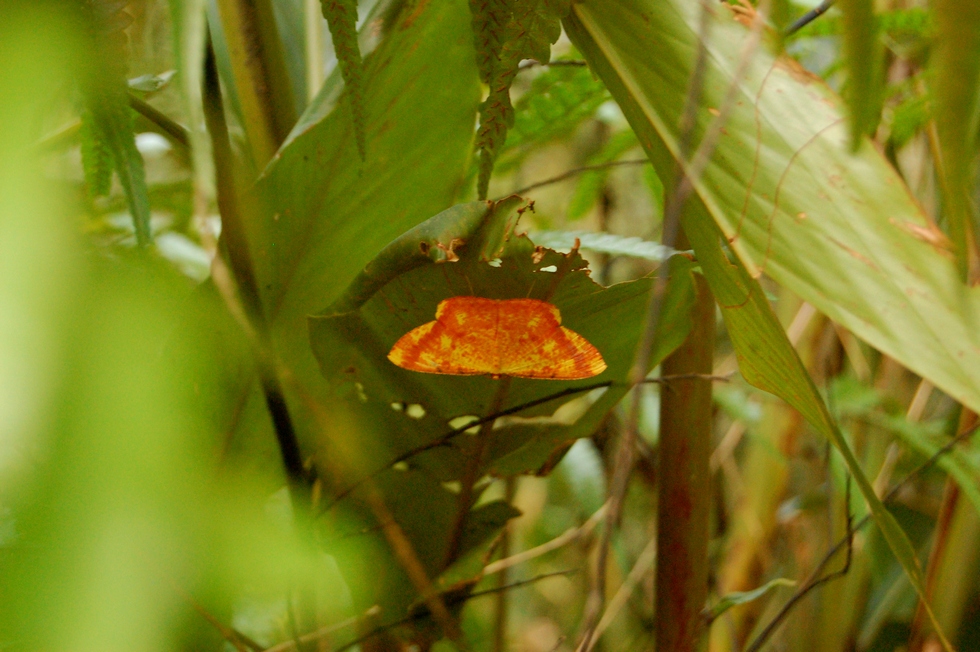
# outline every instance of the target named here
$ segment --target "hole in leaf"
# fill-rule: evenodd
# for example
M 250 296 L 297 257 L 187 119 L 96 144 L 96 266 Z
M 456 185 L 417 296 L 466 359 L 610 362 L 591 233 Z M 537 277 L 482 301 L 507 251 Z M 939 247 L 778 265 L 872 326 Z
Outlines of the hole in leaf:
M 367 402 L 368 398 L 364 390 L 363 384 L 359 382 L 355 382 L 355 388 L 357 392 L 358 399 L 363 403 Z
M 461 490 L 461 483 L 458 481 L 449 481 L 445 482 L 440 483 L 445 489 L 451 493 L 455 494 L 459 494 Z
M 407 472 L 410 467 L 406 461 L 399 461 L 392 466 L 393 470 L 401 472 Z
M 558 269 L 556 265 L 551 265 L 549 266 L 543 267 L 538 270 L 540 272 L 547 272 L 552 273 L 557 272 Z
M 401 401 L 391 402 L 390 406 L 393 410 L 397 412 L 401 412 L 405 410 L 407 406 L 406 402 Z
M 480 420 L 476 415 L 463 415 L 455 418 L 449 421 L 448 425 L 455 430 L 462 430 L 466 425 Z M 474 426 L 463 431 L 467 434 L 476 435 L 479 431 L 479 426 Z
M 487 262 L 492 267 L 498 268 L 501 267 L 502 263 L 502 259 L 500 258 L 495 258 Z
M 411 418 L 416 420 L 421 419 L 426 415 L 426 411 L 422 405 L 417 403 L 408 405 L 405 409 L 405 414 Z

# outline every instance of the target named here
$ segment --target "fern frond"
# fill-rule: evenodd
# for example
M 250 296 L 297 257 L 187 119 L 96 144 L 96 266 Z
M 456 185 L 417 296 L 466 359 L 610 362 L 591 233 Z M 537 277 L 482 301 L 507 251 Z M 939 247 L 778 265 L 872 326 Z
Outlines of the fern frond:
M 366 157 L 365 119 L 363 97 L 362 62 L 356 26 L 357 22 L 357 0 L 321 0 L 322 13 L 327 22 L 332 37 L 335 53 L 340 67 L 352 114 L 355 139 L 360 156 L 363 161 Z
M 496 64 L 499 59 L 505 28 L 509 24 L 513 9 L 514 0 L 470 0 L 469 4 L 472 16 L 472 26 L 474 34 L 476 53 L 476 59 L 481 81 L 486 84 L 490 84 Z
M 535 59 L 546 64 L 550 58 L 550 47 L 561 34 L 561 18 L 569 9 L 571 0 L 525 0 L 514 5 L 509 22 L 504 30 L 498 60 L 493 67 L 489 82 L 490 90 L 487 100 L 480 106 L 480 125 L 477 135 L 477 146 L 480 152 L 480 159 L 477 189 L 479 198 L 486 199 L 490 177 L 498 151 L 505 142 L 507 131 L 514 123 L 514 110 L 510 97 L 510 88 L 517 73 L 520 61 L 524 59 Z
M 133 128 L 133 117 L 129 107 L 127 79 L 128 43 L 124 30 L 133 20 L 126 10 L 127 2 L 120 0 L 85 0 L 79 4 L 80 17 L 87 28 L 89 58 L 80 79 L 85 111 L 90 114 L 93 137 L 102 143 L 111 153 L 113 164 L 125 192 L 134 223 L 138 246 L 144 247 L 153 243 L 150 228 L 150 206 L 142 158 L 136 146 Z
M 94 118 L 89 110 L 83 109 L 81 113 L 81 128 L 79 133 L 81 147 L 82 163 L 88 197 L 93 198 L 108 195 L 110 190 L 113 167 L 112 155 L 106 144 L 100 135 L 100 131 L 94 123 Z

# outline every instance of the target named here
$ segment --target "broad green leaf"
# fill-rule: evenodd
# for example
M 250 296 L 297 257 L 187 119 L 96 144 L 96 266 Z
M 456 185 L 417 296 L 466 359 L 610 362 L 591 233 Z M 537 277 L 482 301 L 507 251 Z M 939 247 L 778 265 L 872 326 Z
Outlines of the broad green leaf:
M 752 276 L 768 275 L 874 346 L 971 408 L 980 409 L 980 387 L 973 371 L 980 363 L 980 332 L 973 326 L 980 313 L 978 290 L 963 287 L 942 235 L 931 226 L 898 175 L 874 149 L 865 143 L 855 155 L 849 154 L 841 100 L 817 80 L 788 60 L 759 52 L 739 86 L 737 102 L 710 163 L 696 186 L 697 196 Z M 637 107 L 630 120 L 635 129 L 645 122 L 646 145 L 659 172 L 669 168 L 671 154 L 677 151 L 676 125 L 683 101 L 696 41 L 695 10 L 679 3 L 627 5 L 616 1 L 598 10 L 589 2 L 574 5 L 574 15 L 587 27 L 593 46 L 587 57 L 604 56 L 614 68 L 615 81 L 601 75 L 606 83 L 619 85 L 618 102 L 628 93 Z M 699 113 L 699 133 L 713 117 L 707 108 L 718 106 L 731 81 L 747 30 L 722 14 L 712 24 L 704 108 Z
M 970 405 L 980 405 L 980 393 L 970 375 L 980 352 L 970 321 L 977 313 L 977 297 L 958 282 L 954 266 L 937 243 L 925 241 L 932 232 L 898 176 L 866 142 L 850 156 L 838 98 L 793 62 L 761 53 L 749 64 L 746 77 L 736 85 L 737 101 L 707 168 L 695 184 L 695 197 L 683 224 L 723 312 L 746 379 L 789 402 L 838 447 L 889 544 L 913 585 L 923 595 L 922 573 L 907 537 L 876 496 L 780 327 L 755 278 L 765 272 L 861 336 Z M 677 126 L 698 41 L 696 7 L 677 2 L 647 2 L 576 3 L 565 28 L 618 101 L 659 172 L 667 173 L 678 150 Z M 747 31 L 724 13 L 712 18 L 702 108 L 697 114 L 701 134 L 730 86 Z M 729 263 L 718 243 L 726 239 L 737 257 Z
M 330 507 L 362 514 L 367 540 L 377 538 L 374 519 L 361 505 L 360 491 L 366 481 L 376 483 L 389 501 L 389 509 L 413 542 L 428 573 L 434 578 L 442 569 L 458 507 L 450 484 L 462 481 L 476 441 L 466 426 L 492 412 L 501 381 L 489 377 L 425 374 L 399 368 L 386 358 L 391 346 L 410 329 L 433 320 L 440 300 L 455 296 L 477 296 L 500 299 L 535 298 L 552 302 L 561 312 L 563 325 L 588 339 L 602 354 L 609 368 L 597 377 L 574 381 L 514 379 L 499 409 L 508 410 L 538 402 L 514 415 L 533 421 L 500 423 L 492 432 L 481 471 L 505 474 L 535 471 L 558 459 L 574 439 L 591 434 L 599 422 L 627 391 L 624 382 L 632 363 L 652 280 L 648 278 L 604 289 L 592 282 L 578 252 L 565 255 L 534 246 L 525 236 L 512 235 L 523 202 L 515 198 L 498 202 L 490 211 L 484 201 L 451 207 L 395 240 L 370 262 L 339 298 L 309 321 L 311 345 L 329 387 L 330 406 L 350 419 L 346 429 L 358 433 L 358 451 L 348 469 L 339 472 L 328 466 L 321 473 L 330 476 Z M 664 336 L 658 344 L 654 365 L 682 341 L 690 327 L 691 262 L 681 257 L 664 309 Z M 569 390 L 614 382 L 579 421 L 569 424 L 547 419 L 569 400 Z M 388 578 L 363 600 L 376 600 L 396 612 L 413 593 L 394 567 L 379 576 Z M 319 458 L 331 460 L 348 453 L 341 442 L 321 441 Z M 454 583 L 465 580 L 453 573 Z M 509 457 L 508 465 L 495 463 Z
M 349 410 L 357 416 L 366 447 L 376 452 L 373 470 L 383 470 L 407 454 L 439 439 L 457 427 L 463 431 L 470 421 L 487 416 L 500 381 L 487 377 L 426 374 L 400 369 L 386 358 L 391 346 L 410 329 L 434 319 L 437 304 L 448 297 L 466 295 L 494 298 L 537 298 L 554 304 L 561 312 L 562 324 L 589 340 L 601 352 L 609 368 L 597 377 L 574 381 L 514 379 L 501 411 L 546 398 L 573 388 L 591 388 L 604 382 L 616 382 L 574 423 L 539 421 L 512 423 L 496 430 L 487 453 L 488 465 L 503 474 L 535 471 L 561 446 L 589 433 L 627 391 L 625 380 L 634 355 L 651 284 L 648 278 L 603 289 L 589 279 L 585 263 L 575 251 L 566 255 L 536 247 L 525 236 L 498 237 L 512 230 L 516 206 L 505 201 L 501 212 L 488 214 L 485 222 L 474 222 L 472 208 L 481 202 L 450 208 L 391 244 L 333 305 L 309 320 L 312 348 L 335 395 L 348 397 Z M 654 365 L 682 342 L 690 328 L 691 262 L 679 257 L 671 290 L 665 299 L 664 330 L 654 355 Z M 472 436 L 459 435 L 450 446 L 441 446 L 408 458 L 409 467 L 421 468 L 443 481 L 459 480 Z M 570 400 L 568 394 L 519 412 L 518 417 L 545 417 Z M 528 444 L 535 450 L 519 453 L 517 465 L 494 467 L 495 462 Z M 454 241 L 453 259 L 432 260 L 418 251 L 445 251 Z M 441 233 L 443 240 L 429 240 L 432 233 Z

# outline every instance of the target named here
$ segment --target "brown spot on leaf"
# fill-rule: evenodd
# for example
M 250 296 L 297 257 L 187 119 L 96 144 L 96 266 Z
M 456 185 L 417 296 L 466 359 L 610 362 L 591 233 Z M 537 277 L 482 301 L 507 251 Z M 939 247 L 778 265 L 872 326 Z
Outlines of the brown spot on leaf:
M 933 224 L 922 225 L 911 221 L 901 220 L 894 218 L 889 218 L 889 222 L 917 239 L 922 241 L 933 247 L 937 252 L 947 257 L 952 258 L 954 249 L 953 244 L 946 235 Z

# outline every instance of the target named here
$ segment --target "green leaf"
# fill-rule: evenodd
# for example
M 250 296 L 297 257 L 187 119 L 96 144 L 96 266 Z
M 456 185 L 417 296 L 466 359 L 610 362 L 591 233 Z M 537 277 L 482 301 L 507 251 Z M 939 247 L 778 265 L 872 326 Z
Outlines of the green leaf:
M 89 108 L 98 138 L 111 153 L 113 164 L 125 194 L 133 220 L 138 245 L 144 247 L 152 244 L 152 236 L 150 228 L 150 205 L 143 160 L 135 144 L 135 135 L 133 131 L 133 117 L 123 94 L 122 98 L 103 95 L 89 104 Z
M 609 368 L 597 377 L 575 381 L 514 379 L 501 408 L 510 409 L 538 400 L 537 406 L 519 411 L 519 418 L 548 417 L 570 399 L 566 391 L 613 381 L 585 419 L 573 424 L 511 422 L 493 431 L 480 472 L 537 471 L 577 437 L 586 436 L 627 391 L 624 382 L 631 367 L 651 285 L 651 278 L 601 289 L 589 277 L 579 254 L 562 255 L 536 246 L 524 236 L 507 236 L 520 205 L 504 200 L 503 210 L 486 212 L 484 203 L 466 204 L 446 210 L 389 245 L 330 307 L 309 319 L 310 344 L 324 376 L 332 413 L 344 415 L 345 430 L 356 432 L 360 455 L 346 452 L 342 441 L 320 441 L 318 459 L 329 460 L 345 455 L 355 461 L 344 470 L 325 463 L 317 466 L 340 502 L 330 507 L 361 515 L 359 489 L 368 478 L 379 486 L 395 519 L 405 528 L 430 576 L 438 575 L 455 522 L 456 496 L 448 492 L 449 483 L 461 481 L 476 440 L 464 431 L 469 422 L 488 415 L 501 382 L 485 376 L 455 376 L 419 373 L 399 368 L 386 358 L 391 346 L 409 330 L 433 319 L 439 302 L 449 297 L 470 295 L 492 298 L 535 298 L 548 300 L 561 311 L 562 324 L 589 340 L 602 354 Z M 681 258 L 675 274 L 680 280 L 664 316 L 664 336 L 657 346 L 657 361 L 682 342 L 689 328 L 691 296 L 690 261 Z M 414 594 L 391 559 L 374 561 L 388 579 L 363 597 L 398 612 Z M 421 252 L 453 252 L 433 260 Z M 372 515 L 365 513 L 358 517 L 371 527 Z M 510 456 L 509 464 L 498 467 L 494 463 Z M 446 442 L 453 430 L 460 433 Z
M 433 319 L 439 302 L 451 296 L 478 296 L 492 298 L 535 298 L 548 301 L 560 309 L 563 324 L 591 342 L 602 354 L 609 368 L 597 377 L 575 381 L 514 379 L 502 410 L 540 400 L 573 388 L 593 387 L 598 383 L 614 381 L 584 418 L 569 424 L 559 421 L 512 422 L 495 434 L 487 453 L 487 467 L 533 440 L 536 455 L 550 456 L 563 444 L 587 435 L 628 390 L 625 381 L 632 362 L 652 279 L 648 278 L 603 289 L 590 280 L 581 257 L 575 252 L 565 255 L 537 247 L 524 236 L 499 237 L 513 230 L 513 221 L 507 218 L 519 209 L 505 204 L 505 210 L 487 215 L 485 222 L 468 225 L 469 231 L 458 230 L 460 214 L 466 215 L 473 204 L 450 208 L 388 246 L 337 302 L 309 320 L 312 349 L 334 394 L 348 397 L 349 410 L 356 415 L 376 460 L 396 460 L 442 437 L 465 417 L 486 417 L 499 381 L 480 376 L 465 377 L 419 373 L 401 369 L 386 359 L 391 346 L 410 329 Z M 663 336 L 656 345 L 653 366 L 681 343 L 690 328 L 690 307 L 693 301 L 689 260 L 680 257 L 665 304 Z M 410 467 L 420 467 L 442 481 L 459 480 L 471 438 L 461 434 L 451 446 L 422 451 L 408 460 Z M 515 415 L 522 418 L 549 416 L 569 400 L 567 393 Z M 456 241 L 453 258 L 434 261 L 422 255 L 406 259 L 400 252 L 441 250 L 449 241 Z M 546 460 L 521 454 L 521 470 L 537 470 Z M 431 233 L 444 233 L 447 241 L 428 244 Z M 414 419 L 407 406 L 418 406 Z M 381 276 L 373 270 L 391 270 Z
M 748 603 L 754 601 L 779 587 L 795 587 L 797 582 L 784 578 L 777 578 L 768 582 L 762 586 L 754 590 L 743 592 L 735 592 L 724 595 L 715 605 L 705 610 L 705 615 L 709 621 L 713 621 L 723 614 L 732 607 Z
M 918 593 L 924 596 L 922 572 L 908 538 L 880 501 L 840 433 L 769 306 L 755 277 L 765 272 L 874 345 L 970 403 L 980 406 L 980 394 L 969 373 L 980 354 L 969 320 L 980 312 L 975 296 L 957 282 L 954 267 L 939 249 L 915 236 L 928 230 L 927 223 L 894 171 L 869 145 L 849 155 L 838 99 L 791 61 L 756 53 L 738 87 L 735 106 L 708 166 L 696 185 L 683 225 L 724 315 L 746 380 L 785 399 L 837 446 L 893 552 Z M 678 148 L 677 126 L 698 41 L 696 8 L 680 2 L 576 2 L 565 29 L 616 98 L 660 173 L 668 173 Z M 697 114 L 699 134 L 714 116 L 707 108 L 719 106 L 730 85 L 746 30 L 727 15 L 712 18 L 702 109 Z M 735 258 L 730 261 L 719 246 L 729 241 Z
M 347 402 L 327 385 L 310 350 L 307 317 L 337 300 L 363 269 L 390 241 L 452 204 L 462 190 L 473 145 L 474 118 L 479 101 L 479 84 L 470 32 L 470 14 L 465 0 L 450 0 L 431 3 L 404 3 L 385 17 L 383 39 L 364 60 L 365 136 L 369 158 L 360 161 L 350 111 L 343 104 L 341 72 L 337 69 L 301 119 L 244 204 L 254 211 L 247 223 L 258 282 L 275 341 L 276 354 L 293 376 L 286 395 L 304 454 L 313 456 L 326 487 L 346 468 L 356 472 L 386 458 L 358 436 L 346 410 Z M 378 529 L 373 516 L 354 495 L 351 505 L 338 506 L 337 521 L 349 524 L 351 534 L 338 536 L 358 542 L 338 556 L 358 610 L 381 604 L 386 618 L 397 619 L 418 596 Z M 437 577 L 445 543 L 430 534 L 455 516 L 457 497 L 433 478 L 413 468 L 378 479 L 379 490 L 432 577 Z M 235 461 L 254 469 L 277 469 L 281 467 L 263 398 L 254 386 L 244 395 L 233 392 L 242 382 L 242 370 L 232 364 L 221 373 L 230 398 L 224 407 Z M 316 416 L 309 399 L 324 407 L 329 425 Z M 369 19 L 367 31 L 378 26 Z
M 788 59 L 774 59 L 762 51 L 756 54 L 738 93 L 738 99 L 713 156 L 695 187 L 696 198 L 751 277 L 769 276 L 809 302 L 869 344 L 930 381 L 958 401 L 980 411 L 980 386 L 973 371 L 980 366 L 980 332 L 973 326 L 980 312 L 980 289 L 963 287 L 940 232 L 931 226 L 898 175 L 875 149 L 866 146 L 850 155 L 840 99 Z M 574 31 L 593 44 L 585 53 L 627 114 L 659 173 L 670 169 L 677 146 L 676 125 L 686 92 L 688 74 L 697 36 L 696 16 L 681 3 L 641 4 L 631 10 L 622 1 L 603 5 L 601 12 L 587 2 L 574 5 L 574 12 L 588 32 Z M 722 17 L 712 27 L 704 107 L 716 107 L 732 81 L 731 72 L 746 32 L 741 25 Z M 714 117 L 705 108 L 698 113 L 699 133 Z M 689 61 L 681 70 L 655 61 Z M 609 62 L 601 71 L 599 61 Z
M 508 131 L 506 141 L 500 152 L 496 165 L 498 170 L 512 169 L 535 147 L 570 134 L 585 120 L 594 116 L 597 109 L 611 97 L 602 83 L 594 78 L 588 68 L 579 66 L 552 66 L 536 76 L 531 83 L 531 87 L 515 104 L 515 119 L 513 128 Z

